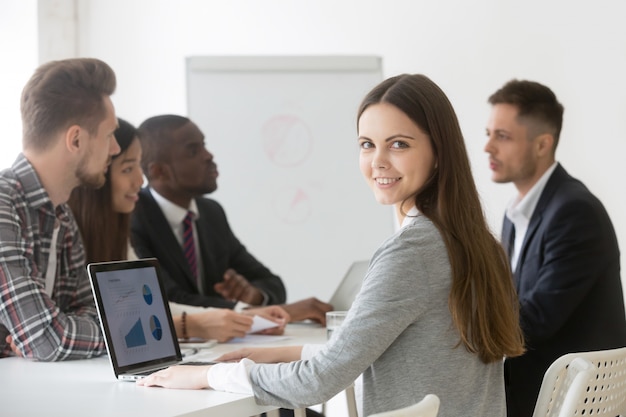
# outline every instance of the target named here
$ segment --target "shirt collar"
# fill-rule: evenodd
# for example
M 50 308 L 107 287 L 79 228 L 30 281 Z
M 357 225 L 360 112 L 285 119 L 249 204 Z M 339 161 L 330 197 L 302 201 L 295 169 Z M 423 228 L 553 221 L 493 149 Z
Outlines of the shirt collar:
M 74 220 L 70 209 L 66 202 L 55 207 L 52 202 L 47 191 L 43 186 L 36 171 L 30 162 L 23 153 L 19 154 L 11 168 L 15 174 L 16 179 L 22 187 L 26 201 L 30 207 L 37 210 L 41 209 L 52 214 L 54 216 L 66 226 Z
M 180 225 L 183 221 L 188 211 L 192 212 L 195 219 L 199 218 L 198 208 L 195 199 L 192 199 L 188 208 L 183 208 L 173 203 L 161 195 L 152 188 L 148 188 L 153 197 L 162 210 L 169 224 L 173 227 Z
M 414 206 L 409 210 L 404 218 L 400 227 L 401 228 L 403 228 L 413 222 L 413 221 L 419 214 L 419 213 L 418 209 Z
M 530 219 L 535 209 L 541 195 L 551 175 L 556 168 L 558 164 L 556 160 L 546 171 L 541 177 L 533 186 L 525 196 L 520 201 L 519 196 L 514 198 L 509 204 L 506 212 L 508 217 L 515 223 L 515 219 L 524 219 L 527 223 Z
M 28 205 L 34 208 L 38 208 L 48 204 L 51 207 L 53 207 L 52 201 L 50 200 L 49 195 L 41 183 L 38 175 L 32 165 L 24 155 L 23 153 L 20 153 L 12 166 L 13 171 L 17 180 L 21 184 Z

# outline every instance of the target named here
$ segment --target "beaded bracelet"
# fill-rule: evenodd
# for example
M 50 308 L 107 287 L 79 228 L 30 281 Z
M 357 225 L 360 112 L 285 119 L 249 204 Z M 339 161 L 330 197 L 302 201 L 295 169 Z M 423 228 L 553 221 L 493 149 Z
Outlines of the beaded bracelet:
M 187 314 L 186 311 L 183 311 L 181 317 L 182 337 L 182 339 L 186 340 L 188 339 L 186 323 L 186 318 Z

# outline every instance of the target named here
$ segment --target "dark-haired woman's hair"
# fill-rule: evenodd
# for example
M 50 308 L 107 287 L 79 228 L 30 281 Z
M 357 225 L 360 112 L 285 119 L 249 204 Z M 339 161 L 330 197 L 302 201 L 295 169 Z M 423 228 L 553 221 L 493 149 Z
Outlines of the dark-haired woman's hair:
M 106 173 L 106 180 L 104 186 L 98 189 L 87 187 L 78 187 L 73 190 L 68 203 L 75 217 L 82 236 L 86 254 L 87 262 L 98 262 L 128 259 L 128 252 L 130 221 L 130 214 L 117 212 L 113 209 L 110 170 Z M 120 153 L 112 157 L 114 159 L 125 153 L 134 140 L 138 140 L 136 129 L 125 120 L 118 118 L 119 127 L 115 130 L 115 137 L 121 149 Z
M 502 360 L 504 356 L 519 356 L 524 352 L 522 332 L 519 323 L 519 308 L 510 268 L 506 255 L 487 225 L 473 178 L 461 130 L 453 107 L 441 89 L 426 76 L 404 74 L 385 80 L 373 89 L 364 99 L 358 111 L 358 119 L 369 106 L 382 102 L 391 104 L 411 118 L 430 139 L 436 163 L 434 173 L 415 196 L 415 204 L 419 211 L 433 222 L 441 233 L 447 248 L 452 270 L 452 283 L 448 301 L 454 323 L 460 334 L 461 342 L 468 351 L 478 354 L 482 361 L 486 363 Z

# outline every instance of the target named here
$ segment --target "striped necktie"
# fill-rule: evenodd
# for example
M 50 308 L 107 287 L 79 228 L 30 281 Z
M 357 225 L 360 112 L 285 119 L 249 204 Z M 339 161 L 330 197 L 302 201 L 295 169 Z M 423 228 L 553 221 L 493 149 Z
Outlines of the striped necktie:
M 188 211 L 183 221 L 183 250 L 193 276 L 197 282 L 197 267 L 196 252 L 193 233 L 193 226 L 194 216 L 192 212 Z

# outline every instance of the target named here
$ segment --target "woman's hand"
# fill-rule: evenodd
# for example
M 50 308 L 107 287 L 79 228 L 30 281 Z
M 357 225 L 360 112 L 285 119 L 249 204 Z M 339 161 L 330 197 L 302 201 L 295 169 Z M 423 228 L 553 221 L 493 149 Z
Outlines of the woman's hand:
M 269 363 L 288 362 L 300 360 L 301 356 L 302 346 L 286 346 L 284 347 L 252 348 L 244 348 L 231 352 L 229 352 L 217 358 L 216 361 L 225 362 L 235 362 L 245 358 L 249 359 L 257 363 Z
M 177 365 L 154 373 L 136 382 L 140 386 L 158 386 L 166 388 L 189 389 L 199 389 L 208 388 L 207 372 L 211 366 Z

